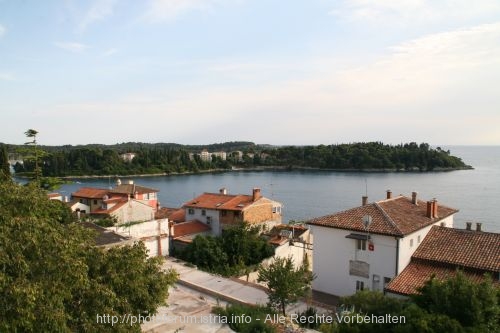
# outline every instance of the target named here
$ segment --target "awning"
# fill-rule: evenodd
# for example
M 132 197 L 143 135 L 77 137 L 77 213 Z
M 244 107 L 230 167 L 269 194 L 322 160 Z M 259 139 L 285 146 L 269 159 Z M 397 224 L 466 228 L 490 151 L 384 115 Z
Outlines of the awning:
M 369 235 L 365 234 L 360 234 L 352 233 L 344 237 L 358 240 L 369 240 L 371 237 Z

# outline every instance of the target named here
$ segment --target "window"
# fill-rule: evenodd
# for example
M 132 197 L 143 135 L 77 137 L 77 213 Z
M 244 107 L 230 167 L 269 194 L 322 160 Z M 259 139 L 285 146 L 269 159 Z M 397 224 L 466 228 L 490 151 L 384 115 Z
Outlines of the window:
M 392 278 L 386 277 L 384 277 L 384 288 L 390 283 L 391 279 Z
M 194 209 L 190 208 L 188 210 L 188 214 L 193 215 L 194 213 Z
M 202 216 L 206 216 L 206 210 L 202 210 L 201 213 Z
M 95 204 L 97 204 L 97 200 L 94 199 L 93 202 Z
M 207 216 L 206 219 L 207 225 L 210 225 L 212 221 L 212 217 L 211 216 Z
M 359 250 L 366 251 L 366 240 L 362 239 L 364 240 L 357 239 L 356 242 L 357 246 L 356 244 L 356 249 Z
M 359 291 L 364 290 L 364 282 L 362 281 L 356 281 L 356 291 Z
M 413 247 L 413 239 L 410 239 L 410 247 Z
M 417 243 L 420 243 L 421 241 L 421 235 L 418 235 L 417 239 Z

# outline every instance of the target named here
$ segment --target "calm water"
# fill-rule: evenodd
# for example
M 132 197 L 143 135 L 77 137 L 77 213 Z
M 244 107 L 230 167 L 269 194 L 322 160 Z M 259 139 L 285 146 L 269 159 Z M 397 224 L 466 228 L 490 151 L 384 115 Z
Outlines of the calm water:
M 264 196 L 280 201 L 284 204 L 284 220 L 302 220 L 329 214 L 360 205 L 362 196 L 367 189 L 369 202 L 384 199 L 386 190 L 391 189 L 394 195 L 401 194 L 411 196 L 411 191 L 417 191 L 423 200 L 437 198 L 440 203 L 461 210 L 455 216 L 455 226 L 464 227 L 466 221 L 483 222 L 483 230 L 500 232 L 500 220 L 498 216 L 498 209 L 500 202 L 500 146 L 479 147 L 456 146 L 442 148 L 450 149 L 452 154 L 460 157 L 468 164 L 474 166 L 476 170 L 424 173 L 379 173 L 294 171 L 290 172 L 279 171 L 273 172 L 231 172 L 211 174 L 134 178 L 137 184 L 160 189 L 159 198 L 162 206 L 179 207 L 186 201 L 203 192 L 217 192 L 219 188 L 226 187 L 231 194 L 251 194 L 252 187 L 261 187 Z M 60 190 L 65 196 L 82 186 L 107 187 L 114 184 L 114 178 L 109 179 L 81 179 L 76 183 L 64 185 Z

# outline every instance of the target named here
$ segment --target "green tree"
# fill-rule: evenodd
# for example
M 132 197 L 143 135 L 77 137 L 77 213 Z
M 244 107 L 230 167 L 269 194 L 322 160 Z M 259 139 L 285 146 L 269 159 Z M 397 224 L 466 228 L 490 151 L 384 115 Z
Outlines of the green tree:
M 8 154 L 6 145 L 2 144 L 0 144 L 0 182 L 3 181 L 11 179 L 10 170 L 10 166 L 8 158 Z
M 420 294 L 414 296 L 413 299 L 417 305 L 431 313 L 442 314 L 454 319 L 461 323 L 465 327 L 473 327 L 480 328 L 485 332 L 497 332 L 498 327 L 500 327 L 500 291 L 498 287 L 494 285 L 492 281 L 489 277 L 480 283 L 476 283 L 465 276 L 462 272 L 458 271 L 456 275 L 449 279 L 442 281 L 432 277 L 420 290 Z
M 28 139 L 32 138 L 32 141 L 29 141 L 24 144 L 27 145 L 33 146 L 33 154 L 32 158 L 34 162 L 35 165 L 34 170 L 34 181 L 38 181 L 41 175 L 41 171 L 39 167 L 38 160 L 40 156 L 39 152 L 37 151 L 39 150 L 37 144 L 37 137 L 38 131 L 37 131 L 33 129 L 29 129 L 24 133 Z
M 261 282 L 265 282 L 268 288 L 269 306 L 279 309 L 286 316 L 286 306 L 297 301 L 301 297 L 305 296 L 310 289 L 314 277 L 313 273 L 309 271 L 305 264 L 296 269 L 294 266 L 293 258 L 289 257 L 287 258 L 277 257 L 268 267 L 260 266 L 258 272 L 259 276 L 257 281 Z
M 174 271 L 162 272 L 160 264 L 161 258 L 147 259 L 145 246 L 141 243 L 108 250 L 96 247 L 93 232 L 73 221 L 67 207 L 62 204 L 48 199 L 45 192 L 34 183 L 23 186 L 10 182 L 0 184 L 0 332 L 140 332 L 140 325 L 120 324 L 113 326 L 97 322 L 97 315 L 153 314 L 158 306 L 164 303 L 168 293 L 168 287 L 177 279 Z

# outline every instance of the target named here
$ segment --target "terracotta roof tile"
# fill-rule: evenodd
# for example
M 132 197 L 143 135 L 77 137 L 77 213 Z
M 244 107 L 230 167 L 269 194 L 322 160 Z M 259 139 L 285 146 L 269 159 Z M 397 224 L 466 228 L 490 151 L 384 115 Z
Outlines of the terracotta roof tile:
M 181 237 L 187 236 L 188 235 L 200 233 L 205 232 L 211 230 L 210 226 L 207 225 L 197 220 L 196 220 L 185 222 L 173 224 L 173 236 L 175 239 Z
M 183 207 L 194 208 L 214 209 L 221 210 L 242 210 L 253 203 L 252 196 L 246 195 L 231 195 L 215 193 L 205 193 L 185 203 Z
M 94 188 L 88 187 L 83 187 L 72 193 L 72 196 L 75 197 L 83 198 L 100 199 L 105 195 L 107 195 L 109 190 L 105 189 Z
M 168 218 L 170 221 L 178 223 L 183 222 L 185 222 L 185 210 L 182 208 L 173 208 L 161 207 L 155 214 L 155 218 L 158 219 Z
M 500 272 L 500 233 L 492 233 L 433 226 L 427 235 L 412 256 L 410 264 L 395 278 L 390 282 L 386 289 L 390 292 L 406 295 L 417 293 L 416 289 L 421 286 L 433 275 L 442 280 L 455 275 L 457 269 L 463 271 L 465 275 L 474 281 L 479 282 L 483 280 L 485 273 L 492 273 L 496 277 Z M 494 281 L 500 284 L 499 280 Z
M 411 258 L 414 258 L 472 268 L 500 272 L 500 233 L 479 232 L 474 230 L 467 230 L 433 226 Z
M 430 218 L 426 216 L 426 202 L 419 200 L 417 205 L 413 204 L 410 198 L 403 196 L 399 196 L 394 198 L 381 201 L 354 208 L 334 214 L 316 218 L 309 221 L 308 224 L 363 232 L 366 231 L 362 221 L 365 215 L 371 216 L 372 222 L 369 227 L 369 232 L 371 233 L 395 236 L 403 236 L 409 234 L 427 226 L 433 224 L 446 217 L 457 212 L 458 210 L 446 207 L 438 204 L 438 218 Z
M 138 185 L 134 184 L 120 184 L 122 185 L 118 185 L 111 190 L 109 190 L 110 193 L 114 193 L 127 194 L 134 195 L 136 192 L 140 194 L 149 193 L 154 193 L 159 192 L 159 190 Z
M 409 295 L 418 293 L 417 289 L 423 286 L 425 282 L 431 278 L 434 275 L 436 279 L 443 280 L 455 276 L 457 272 L 457 268 L 449 266 L 442 266 L 438 264 L 417 261 L 413 260 L 402 272 L 389 283 L 385 289 L 386 291 L 398 294 Z M 465 275 L 467 277 L 473 281 L 478 283 L 484 280 L 484 273 L 479 271 L 461 270 Z

